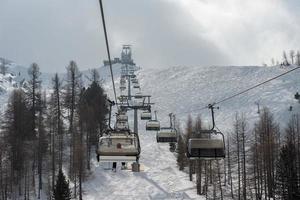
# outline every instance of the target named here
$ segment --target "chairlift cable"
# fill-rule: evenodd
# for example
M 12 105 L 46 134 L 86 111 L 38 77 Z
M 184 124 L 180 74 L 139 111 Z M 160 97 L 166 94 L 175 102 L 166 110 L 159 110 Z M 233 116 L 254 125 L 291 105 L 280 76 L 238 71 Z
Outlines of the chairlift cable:
M 267 80 L 263 82 L 253 86 L 245 90 L 233 95 L 226 98 L 224 98 L 224 99 L 214 103 L 214 105 L 222 103 L 231 99 L 235 97 L 245 93 L 260 86 L 272 81 L 278 78 L 294 71 L 300 68 L 300 66 L 297 67 L 292 69 L 281 74 Z
M 300 66 L 299 66 L 297 67 L 296 67 L 283 73 L 269 79 L 253 86 L 247 89 L 230 96 L 218 101 L 211 104 L 211 105 L 215 105 L 220 104 L 224 102 L 232 99 L 247 92 L 263 85 L 272 81 L 276 79 L 292 72 L 300 68 Z M 186 112 L 181 112 L 184 113 L 189 113 L 195 111 L 200 111 L 209 108 L 208 104 L 207 106 L 202 107 L 198 109 L 196 109 Z
M 107 34 L 105 19 L 104 15 L 104 11 L 103 7 L 102 0 L 99 0 L 101 14 L 103 27 L 105 38 L 107 52 L 109 63 L 111 76 L 113 88 L 115 100 L 117 106 L 118 106 L 117 101 L 116 91 L 115 86 L 113 73 L 112 66 L 111 58 L 110 54 L 109 45 Z

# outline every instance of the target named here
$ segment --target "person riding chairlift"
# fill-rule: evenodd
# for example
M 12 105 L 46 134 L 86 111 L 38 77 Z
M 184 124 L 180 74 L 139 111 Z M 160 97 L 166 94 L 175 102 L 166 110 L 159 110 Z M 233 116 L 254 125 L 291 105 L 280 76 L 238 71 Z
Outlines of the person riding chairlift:
M 112 171 L 116 172 L 117 164 L 117 162 L 113 162 Z M 126 163 L 124 162 L 122 162 L 122 166 L 121 169 L 125 169 L 126 167 Z M 121 143 L 118 143 L 117 145 L 117 149 L 121 149 L 122 147 Z

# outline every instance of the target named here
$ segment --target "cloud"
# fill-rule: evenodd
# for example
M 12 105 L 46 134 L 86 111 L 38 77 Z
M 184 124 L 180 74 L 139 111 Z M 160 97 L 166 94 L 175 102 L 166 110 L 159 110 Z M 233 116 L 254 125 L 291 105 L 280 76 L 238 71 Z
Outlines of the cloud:
M 203 28 L 199 33 L 202 37 L 216 45 L 223 52 L 228 56 L 234 65 L 260 64 L 262 62 L 269 62 L 271 58 L 281 59 L 282 50 L 300 49 L 299 22 L 299 17 L 293 7 L 299 7 L 300 3 L 295 1 L 275 0 L 225 0 L 221 1 L 215 0 L 190 0 L 188 1 L 180 0 L 181 5 L 198 23 Z
M 280 58 L 282 50 L 295 49 L 299 48 L 299 17 L 295 8 L 300 5 L 297 1 L 271 0 L 169 0 L 103 0 L 104 5 L 112 55 L 119 56 L 122 44 L 132 44 L 135 61 L 143 67 L 163 67 L 173 65 L 238 65 L 259 64 L 263 61 L 267 62 L 273 57 Z M 99 8 L 98 0 L 42 0 L 1 0 L 0 25 L 0 55 L 21 64 L 28 65 L 33 62 L 39 63 L 42 71 L 64 71 L 66 66 L 71 59 L 75 60 L 81 69 L 91 68 L 101 65 L 106 56 L 105 46 Z

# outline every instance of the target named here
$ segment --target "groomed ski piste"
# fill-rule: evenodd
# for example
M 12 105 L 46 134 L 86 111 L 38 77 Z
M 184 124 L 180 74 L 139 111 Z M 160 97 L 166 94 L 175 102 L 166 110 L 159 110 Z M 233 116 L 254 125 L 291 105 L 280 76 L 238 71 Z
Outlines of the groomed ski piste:
M 269 67 L 249 66 L 242 67 L 230 66 L 224 67 L 172 67 L 164 69 L 152 68 L 154 69 L 143 69 L 137 72 L 141 88 L 143 94 L 148 94 L 152 95 L 152 100 L 155 104 L 154 109 L 158 111 L 158 118 L 163 126 L 168 124 L 168 115 L 171 111 L 180 119 L 181 127 L 184 127 L 188 115 L 190 114 L 194 117 L 200 114 L 207 126 L 210 126 L 210 114 L 208 110 L 200 110 L 203 106 L 220 100 L 280 74 L 295 67 L 293 66 L 282 68 L 278 66 Z M 145 132 L 145 123 L 139 120 L 139 131 L 142 151 L 140 161 L 142 168 L 142 172 L 132 172 L 128 170 L 121 170 L 119 162 L 117 172 L 112 172 L 108 165 L 97 163 L 96 159 L 93 160 L 93 165 L 92 174 L 84 184 L 84 199 L 92 200 L 98 199 L 205 199 L 205 197 L 196 194 L 195 182 L 190 182 L 187 173 L 178 170 L 176 162 L 176 154 L 169 152 L 169 144 L 158 144 L 156 141 L 156 132 Z M 294 94 L 298 91 L 300 84 L 299 76 L 300 70 L 295 71 L 236 98 L 219 105 L 220 109 L 216 111 L 216 122 L 219 129 L 226 134 L 227 132 L 231 131 L 236 113 L 244 113 L 248 121 L 248 126 L 249 130 L 258 119 L 257 108 L 256 102 L 260 102 L 260 108 L 267 106 L 274 115 L 275 120 L 281 124 L 285 124 L 293 114 L 299 112 L 299 105 L 298 101 L 294 99 Z M 104 86 L 111 96 L 113 95 L 112 91 L 111 82 L 105 82 Z M 118 88 L 119 79 L 115 79 L 116 87 Z M 292 111 L 288 110 L 290 106 L 294 107 Z M 129 113 L 129 119 L 134 119 Z M 115 65 L 114 70 L 116 70 L 119 66 Z M 226 188 L 224 188 L 226 194 Z
M 201 199 L 196 193 L 194 189 L 194 183 L 189 181 L 186 173 L 178 170 L 176 162 L 176 154 L 169 152 L 169 144 L 158 144 L 156 140 L 156 132 L 146 132 L 145 128 L 146 124 L 145 121 L 139 120 L 139 134 L 142 151 L 140 158 L 141 170 L 140 172 L 132 172 L 130 169 L 126 170 L 121 170 L 121 162 L 118 163 L 116 172 L 111 171 L 111 163 L 98 163 L 94 157 L 93 162 L 93 173 L 84 184 L 84 199 L 94 200 L 95 199 L 168 199 Z M 113 94 L 110 79 L 104 78 L 105 82 L 104 86 L 112 100 L 113 98 Z M 117 64 L 114 67 L 114 73 L 117 77 L 115 83 L 117 88 L 119 88 L 119 77 L 121 65 Z M 133 127 L 133 111 L 128 111 L 129 121 L 131 130 Z M 151 95 L 150 93 L 144 92 L 143 87 L 141 87 L 142 94 L 147 95 Z M 155 110 L 159 106 L 155 106 L 151 109 Z M 139 90 L 133 89 L 133 94 Z M 101 70 L 104 74 L 108 74 L 103 71 L 109 70 Z M 120 91 L 118 89 L 118 95 L 120 95 Z M 139 82 L 143 81 L 138 78 Z M 125 92 L 121 94 L 127 94 Z
M 84 184 L 84 199 L 92 200 L 101 199 L 202 199 L 196 195 L 194 184 L 188 180 L 187 174 L 178 170 L 176 164 L 176 156 L 168 150 L 168 144 L 164 145 L 158 144 L 156 142 L 156 134 L 140 131 L 140 136 L 142 151 L 140 159 L 141 167 L 141 172 L 131 172 L 131 170 L 120 170 L 120 163 L 118 163 L 118 167 L 116 172 L 112 172 L 111 168 L 105 169 L 108 165 L 97 163 L 96 159 L 93 160 L 93 173 Z

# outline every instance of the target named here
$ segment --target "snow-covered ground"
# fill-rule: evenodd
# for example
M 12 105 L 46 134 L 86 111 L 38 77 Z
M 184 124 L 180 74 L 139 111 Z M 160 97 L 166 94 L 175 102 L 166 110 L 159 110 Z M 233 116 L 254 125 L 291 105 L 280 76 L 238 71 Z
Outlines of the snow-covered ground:
M 281 68 L 277 66 L 271 67 L 260 67 L 252 66 L 236 67 L 232 66 L 220 67 L 183 67 L 178 67 L 143 69 L 138 72 L 138 78 L 142 89 L 142 93 L 152 95 L 152 99 L 155 104 L 154 109 L 158 111 L 158 116 L 161 121 L 162 126 L 168 125 L 168 114 L 173 111 L 180 120 L 181 124 L 185 124 L 187 117 L 190 113 L 194 116 L 200 114 L 204 120 L 209 126 L 210 120 L 210 114 L 208 110 L 198 110 L 208 104 L 218 101 L 282 73 L 292 68 Z M 118 169 L 116 173 L 110 170 L 104 165 L 99 165 L 94 159 L 92 171 L 83 186 L 84 190 L 84 199 L 92 200 L 95 199 L 203 199 L 203 197 L 196 195 L 195 183 L 189 181 L 186 173 L 178 171 L 176 164 L 176 156 L 168 150 L 168 145 L 156 144 L 155 132 L 145 132 L 145 122 L 140 121 L 139 128 L 142 152 L 140 161 L 144 169 L 142 172 L 135 173 Z M 231 129 L 236 112 L 244 113 L 249 121 L 249 127 L 258 119 L 256 102 L 260 102 L 260 107 L 267 106 L 274 115 L 275 119 L 283 125 L 288 121 L 291 115 L 299 111 L 299 105 L 298 101 L 294 99 L 294 95 L 300 88 L 300 69 L 289 74 L 219 105 L 220 109 L 216 111 L 216 125 L 225 133 Z M 103 66 L 100 70 L 100 74 L 104 80 L 104 87 L 112 98 L 111 82 L 108 69 Z M 119 88 L 118 72 L 121 66 L 115 65 L 114 70 L 116 77 L 116 87 Z M 8 92 L 0 94 L 1 105 L 5 105 Z M 293 106 L 293 111 L 289 111 L 289 106 Z M 87 76 L 89 72 L 85 71 L 83 76 Z M 48 75 L 46 80 L 51 80 Z
M 209 109 L 199 110 L 210 103 L 216 102 L 230 96 L 287 71 L 295 67 L 281 68 L 277 66 L 271 67 L 246 66 L 240 67 L 235 66 L 217 67 L 212 67 L 172 67 L 165 69 L 146 69 L 139 72 L 139 78 L 144 92 L 153 95 L 152 100 L 156 103 L 155 107 L 158 111 L 160 119 L 167 124 L 168 117 L 168 113 L 173 112 L 184 124 L 189 114 L 195 116 L 200 114 L 204 121 L 210 126 L 211 121 Z M 258 118 L 256 101 L 260 103 L 260 108 L 267 106 L 274 115 L 275 119 L 279 122 L 285 123 L 291 115 L 299 111 L 299 105 L 298 101 L 294 99 L 294 95 L 300 88 L 300 68 L 269 83 L 223 103 L 219 104 L 219 109 L 215 111 L 216 121 L 217 126 L 225 132 L 231 129 L 234 116 L 237 112 L 244 113 L 249 121 L 249 125 L 253 124 Z M 293 112 L 289 111 L 289 106 L 293 106 Z
M 94 159 L 93 163 L 94 165 L 92 174 L 84 184 L 84 199 L 92 200 L 101 199 L 179 199 L 202 199 L 196 195 L 195 187 L 194 183 L 190 182 L 186 173 L 178 171 L 176 164 L 176 159 L 173 153 L 169 152 L 168 145 L 156 144 L 155 133 L 151 133 L 143 131 L 140 134 L 142 152 L 140 162 L 142 165 L 143 171 L 139 172 L 133 172 L 124 170 L 120 170 L 120 162 L 119 164 L 117 172 L 113 172 L 109 169 L 105 170 L 106 164 L 99 165 Z
M 190 113 L 194 116 L 200 114 L 209 124 L 210 120 L 210 114 L 208 110 L 203 110 L 199 111 L 199 109 L 208 104 L 218 101 L 282 73 L 292 68 L 266 67 L 208 67 L 204 68 L 190 67 L 173 67 L 166 69 L 146 69 L 138 72 L 138 78 L 140 82 L 143 93 L 152 95 L 152 100 L 156 103 L 154 109 L 158 110 L 159 116 L 163 126 L 168 124 L 168 113 L 172 112 L 176 114 L 183 124 Z M 155 138 L 155 133 L 145 132 L 145 124 L 140 121 L 139 128 L 142 146 L 141 161 L 145 169 L 143 172 L 137 173 L 119 170 L 115 173 L 108 170 L 104 170 L 105 166 L 99 166 L 94 160 L 94 173 L 84 185 L 85 195 L 86 199 L 193 199 L 201 199 L 205 197 L 196 195 L 195 183 L 190 182 L 186 173 L 178 171 L 175 155 L 168 150 L 168 145 L 157 144 Z M 254 102 L 259 102 L 261 107 L 268 106 L 273 113 L 275 118 L 283 124 L 287 121 L 292 114 L 299 111 L 299 107 L 298 102 L 294 99 L 294 95 L 298 90 L 300 70 L 297 70 L 289 74 L 254 90 L 219 105 L 220 109 L 216 111 L 216 122 L 219 128 L 225 132 L 225 133 L 231 129 L 235 113 L 237 112 L 244 113 L 249 120 L 250 127 L 258 118 L 257 107 Z M 104 85 L 109 90 L 111 83 L 109 82 Z M 289 106 L 293 106 L 293 112 L 289 111 Z M 118 87 L 118 80 L 116 80 L 116 86 Z
M 4 75 L 2 74 L 0 74 L 0 113 L 3 112 L 6 106 L 8 97 L 9 97 L 9 93 L 15 88 L 17 87 L 15 80 L 15 76 L 13 74 L 9 73 L 8 73 Z
M 99 164 L 94 158 L 93 163 L 92 174 L 84 184 L 84 199 L 92 200 L 101 199 L 182 199 L 203 199 L 199 196 L 197 196 L 194 183 L 189 181 L 186 173 L 179 171 L 177 167 L 175 154 L 170 152 L 168 144 L 157 144 L 156 139 L 156 132 L 146 132 L 145 129 L 146 122 L 139 120 L 139 132 L 142 151 L 140 160 L 142 171 L 138 173 L 120 169 L 120 163 L 118 163 L 118 168 L 117 172 L 112 172 L 110 168 L 112 164 Z M 112 87 L 109 79 L 108 82 L 105 82 L 104 86 L 109 93 L 113 100 L 113 94 L 111 90 Z M 120 94 L 118 88 L 119 88 L 118 69 L 120 66 L 114 66 L 116 77 L 116 86 L 119 96 Z M 128 113 L 131 127 L 133 127 L 133 113 L 129 111 Z M 133 94 L 138 91 L 139 90 L 133 90 Z M 144 82 L 140 78 L 139 82 Z

